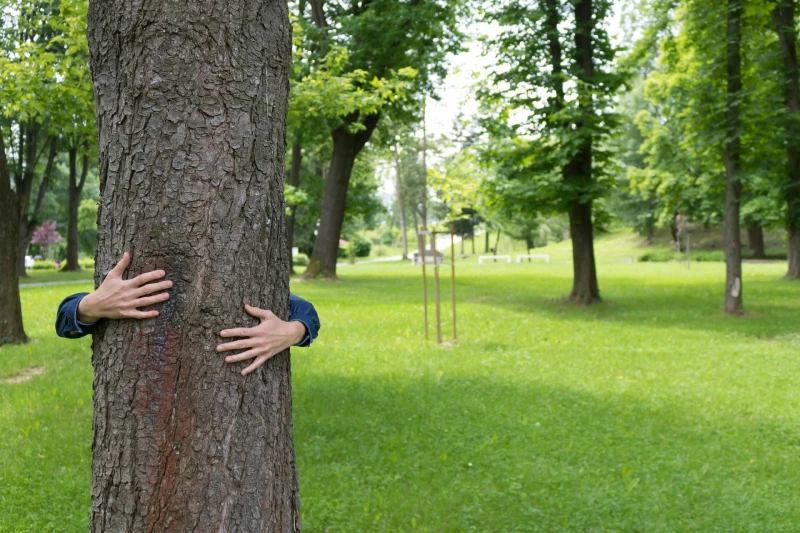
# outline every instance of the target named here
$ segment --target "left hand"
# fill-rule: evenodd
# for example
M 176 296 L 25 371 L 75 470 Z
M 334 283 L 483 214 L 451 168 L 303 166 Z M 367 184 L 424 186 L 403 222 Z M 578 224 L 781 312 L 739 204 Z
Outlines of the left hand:
M 261 320 L 259 325 L 249 328 L 241 328 L 227 329 L 220 332 L 221 337 L 241 337 L 243 339 L 218 345 L 216 350 L 220 352 L 245 349 L 242 353 L 227 356 L 224 361 L 231 363 L 252 359 L 256 359 L 240 373 L 246 375 L 255 370 L 271 357 L 300 342 L 306 334 L 305 325 L 298 321 L 286 322 L 274 315 L 271 311 L 245 305 L 245 309 L 247 313 Z

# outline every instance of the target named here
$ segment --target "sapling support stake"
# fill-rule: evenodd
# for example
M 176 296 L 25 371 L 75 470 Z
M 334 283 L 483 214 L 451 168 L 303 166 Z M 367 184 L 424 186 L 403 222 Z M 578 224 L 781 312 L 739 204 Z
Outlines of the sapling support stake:
M 450 226 L 451 254 L 451 284 L 452 306 L 453 330 L 453 340 L 457 341 L 456 313 L 456 288 L 455 265 L 454 240 L 454 235 L 455 229 L 453 223 Z M 462 238 L 462 246 L 463 244 L 463 236 Z

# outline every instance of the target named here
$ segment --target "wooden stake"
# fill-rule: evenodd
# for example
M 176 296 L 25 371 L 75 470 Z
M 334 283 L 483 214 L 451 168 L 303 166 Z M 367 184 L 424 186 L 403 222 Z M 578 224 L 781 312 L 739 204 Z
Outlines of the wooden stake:
M 457 341 L 456 313 L 456 288 L 455 265 L 454 242 L 454 234 L 455 230 L 454 225 L 451 224 L 450 229 L 451 251 L 451 284 L 452 306 L 453 328 L 453 340 Z M 462 237 L 462 246 L 463 244 L 463 235 Z
M 424 321 L 425 340 L 429 339 L 427 295 L 427 277 L 426 273 L 425 244 L 426 237 L 424 233 L 417 228 L 417 236 L 419 252 L 421 256 L 422 264 L 423 297 Z
M 437 343 L 442 344 L 441 325 L 440 298 L 439 271 L 439 267 L 437 259 L 436 244 L 436 232 L 432 230 L 431 235 L 432 235 L 431 242 L 434 265 L 434 277 L 435 299 L 436 318 L 437 338 Z

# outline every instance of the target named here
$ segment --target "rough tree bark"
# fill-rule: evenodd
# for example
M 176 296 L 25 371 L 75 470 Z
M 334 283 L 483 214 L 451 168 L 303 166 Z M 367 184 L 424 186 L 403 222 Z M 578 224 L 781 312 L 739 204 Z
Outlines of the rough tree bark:
M 66 263 L 62 270 L 67 271 L 77 271 L 81 270 L 78 260 L 78 209 L 82 193 L 88 173 L 89 157 L 85 152 L 82 157 L 82 167 L 80 179 L 77 176 L 77 147 L 71 147 L 68 154 L 69 160 L 68 214 L 67 250 L 66 259 Z
M 401 172 L 398 147 L 395 142 L 394 149 L 394 156 L 396 175 L 396 191 L 400 224 L 401 237 L 402 241 L 402 260 L 408 260 L 408 250 L 406 228 L 406 221 L 401 188 Z
M 300 181 L 302 158 L 302 145 L 299 140 L 295 140 L 292 145 L 292 151 L 291 166 L 288 178 L 288 184 L 294 187 L 299 187 Z M 292 207 L 291 212 L 286 218 L 286 224 L 287 242 L 290 253 L 290 271 L 294 273 L 294 269 L 292 252 L 294 240 L 295 214 L 296 207 Z
M 764 233 L 763 228 L 759 226 L 752 226 L 747 228 L 748 239 L 748 243 L 753 253 L 753 259 L 766 259 Z
M 10 174 L 5 153 L 5 145 L 2 130 L 0 130 L 0 251 L 0 318 L 0 345 L 22 343 L 27 341 L 27 337 L 24 331 L 19 290 L 19 266 L 18 259 L 19 217 L 16 197 L 10 186 Z
M 741 136 L 740 100 L 742 87 L 741 70 L 741 28 L 742 0 L 729 0 L 727 14 L 727 68 L 726 143 L 724 153 L 724 160 L 726 171 L 726 190 L 724 224 L 724 236 L 726 260 L 726 277 L 725 312 L 729 314 L 740 314 L 743 310 L 743 301 L 740 216 L 740 201 L 742 190 L 742 184 L 739 174 L 739 168 L 741 149 Z
M 215 350 L 220 329 L 254 324 L 243 308 L 245 302 L 287 316 L 289 259 L 286 245 L 283 188 L 291 31 L 286 0 L 252 0 L 137 2 L 109 0 L 89 3 L 88 34 L 96 104 L 101 189 L 95 281 L 96 285 L 127 250 L 132 256 L 127 277 L 162 268 L 174 283 L 169 301 L 159 305 L 160 317 L 143 321 L 106 321 L 95 328 L 91 528 L 92 532 L 187 531 L 296 532 L 301 528 L 292 432 L 289 352 L 274 357 L 256 372 L 243 379 L 240 365 L 227 366 Z
M 311 258 L 303 277 L 309 279 L 320 277 L 336 280 L 336 266 L 338 257 L 339 241 L 345 213 L 347 191 L 355 159 L 366 144 L 377 126 L 379 118 L 379 114 L 372 114 L 363 118 L 364 128 L 354 133 L 350 131 L 349 124 L 358 119 L 357 115 L 348 116 L 344 124 L 333 132 L 333 150 L 328 173 L 325 181 L 321 206 L 320 221 Z
M 787 181 L 785 189 L 785 195 L 787 203 L 788 257 L 788 269 L 786 277 L 792 279 L 800 279 L 800 77 L 798 73 L 797 40 L 795 25 L 795 0 L 781 0 L 776 6 L 773 12 L 773 18 L 779 38 L 783 57 L 785 84 L 784 92 L 785 101 L 789 114 L 788 126 L 786 130 L 787 158 Z

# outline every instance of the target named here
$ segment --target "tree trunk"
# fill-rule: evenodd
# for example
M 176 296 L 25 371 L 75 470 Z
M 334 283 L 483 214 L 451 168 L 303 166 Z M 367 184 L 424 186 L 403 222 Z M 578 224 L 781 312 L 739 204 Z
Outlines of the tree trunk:
M 788 269 L 787 278 L 792 279 L 800 279 L 800 229 L 796 228 L 789 228 L 788 233 Z
M 798 72 L 797 43 L 795 24 L 795 0 L 781 0 L 773 11 L 773 18 L 778 34 L 784 61 L 784 76 L 785 80 L 784 95 L 789 117 L 788 125 L 786 129 L 787 143 L 787 182 L 785 195 L 787 203 L 787 229 L 789 234 L 788 251 L 788 271 L 786 277 L 792 279 L 800 279 L 800 76 Z
M 0 345 L 22 343 L 27 341 L 27 337 L 24 331 L 19 290 L 19 266 L 18 257 L 19 217 L 16 200 L 10 186 L 10 176 L 5 151 L 4 138 L 0 129 L 0 251 L 0 315 Z
M 345 124 L 333 131 L 333 150 L 329 170 L 324 186 L 318 231 L 315 239 L 313 252 L 303 278 L 310 279 L 321 277 L 336 280 L 336 268 L 339 244 L 346 206 L 347 191 L 355 159 L 368 141 L 379 120 L 379 114 L 365 116 L 363 123 L 365 128 L 354 133 L 350 131 L 349 125 L 356 120 L 357 116 L 349 116 Z
M 292 153 L 291 166 L 288 180 L 288 184 L 294 187 L 299 187 L 300 183 L 300 175 L 302 160 L 302 146 L 300 141 L 296 140 L 292 146 Z M 296 207 L 292 206 L 290 214 L 286 216 L 287 235 L 287 239 L 290 261 L 290 271 L 294 273 L 293 256 L 293 244 L 295 220 L 295 213 Z
M 763 227 L 757 226 L 759 227 L 751 227 L 747 228 L 749 246 L 753 252 L 753 259 L 766 259 L 764 235 Z
M 78 209 L 82 192 L 88 172 L 88 155 L 84 154 L 82 158 L 82 168 L 80 180 L 77 177 L 77 148 L 72 146 L 69 150 L 69 154 L 68 219 L 67 250 L 66 259 L 66 263 L 62 270 L 67 271 L 80 271 L 81 268 L 78 262 Z
M 101 201 L 99 210 L 96 285 L 127 250 L 132 259 L 126 278 L 161 268 L 174 283 L 168 301 L 155 307 L 161 313 L 156 319 L 103 321 L 95 328 L 93 349 L 94 383 L 91 532 L 188 531 L 297 532 L 301 527 L 292 430 L 289 351 L 276 355 L 247 378 L 239 374 L 246 363 L 227 365 L 215 350 L 220 329 L 256 324 L 243 308 L 246 302 L 287 318 L 289 260 L 286 247 L 283 192 L 286 118 L 292 33 L 286 1 L 230 0 L 210 4 L 194 0 L 154 4 L 112 0 L 89 3 L 88 35 L 97 112 Z
M 394 156 L 396 171 L 396 187 L 400 226 L 402 242 L 402 260 L 408 260 L 408 249 L 406 229 L 406 221 L 401 188 L 401 171 L 397 144 L 395 142 L 394 149 Z
M 488 254 L 490 250 L 490 232 L 488 228 L 485 231 L 485 253 Z
M 573 287 L 569 296 L 569 301 L 582 305 L 587 305 L 600 300 L 593 244 L 592 200 L 583 200 L 579 193 L 569 203 L 569 217 L 573 256 Z M 575 63 L 583 82 L 590 83 L 593 77 L 593 44 L 592 40 L 593 16 L 592 0 L 580 0 L 575 6 Z M 589 189 L 593 183 L 592 161 L 593 155 L 593 142 L 591 136 L 580 131 L 588 126 L 582 118 L 576 122 L 574 135 L 578 136 L 580 144 L 574 156 L 564 168 L 564 181 L 577 191 Z M 591 115 L 593 110 L 591 89 L 582 86 L 579 90 L 579 106 L 584 117 Z
M 741 123 L 739 102 L 742 88 L 741 71 L 741 23 L 742 5 L 741 0 L 729 0 L 727 14 L 727 93 L 726 116 L 726 143 L 724 153 L 724 159 L 726 171 L 726 191 L 724 225 L 724 234 L 726 258 L 726 278 L 725 311 L 729 314 L 739 314 L 743 311 L 740 214 L 740 202 L 742 185 L 739 174 L 739 168 L 741 148 Z
M 38 216 L 49 182 L 57 151 L 57 138 L 52 136 L 47 139 L 49 147 L 48 157 L 44 173 L 40 182 L 32 212 L 30 212 L 30 197 L 34 180 L 37 158 L 36 151 L 38 144 L 38 136 L 39 126 L 35 125 L 29 128 L 29 133 L 26 145 L 26 161 L 21 190 L 17 194 L 17 211 L 19 220 L 18 249 L 18 272 L 21 277 L 27 277 L 25 270 L 24 259 L 35 229 L 39 222 Z

